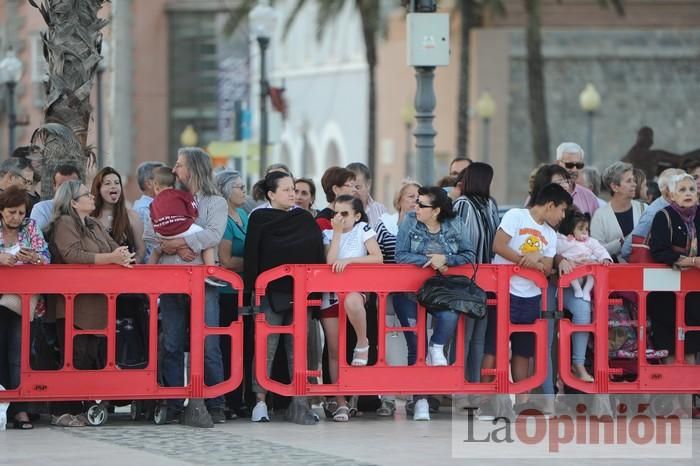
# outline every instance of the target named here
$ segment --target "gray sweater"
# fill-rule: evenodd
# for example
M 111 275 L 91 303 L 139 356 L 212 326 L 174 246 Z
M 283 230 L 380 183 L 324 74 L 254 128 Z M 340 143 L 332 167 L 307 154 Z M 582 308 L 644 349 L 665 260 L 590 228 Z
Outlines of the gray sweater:
M 194 253 L 200 255 L 193 262 L 184 262 L 177 254 L 173 255 L 163 254 L 160 258 L 159 264 L 202 264 L 201 252 L 205 249 L 215 247 L 215 256 L 218 261 L 218 246 L 223 236 L 227 222 L 228 208 L 226 200 L 220 196 L 206 196 L 198 193 L 194 196 L 197 203 L 198 216 L 195 221 L 203 230 L 183 238 Z M 144 242 L 152 247 L 159 247 L 159 238 L 155 233 L 149 218 L 144 227 Z

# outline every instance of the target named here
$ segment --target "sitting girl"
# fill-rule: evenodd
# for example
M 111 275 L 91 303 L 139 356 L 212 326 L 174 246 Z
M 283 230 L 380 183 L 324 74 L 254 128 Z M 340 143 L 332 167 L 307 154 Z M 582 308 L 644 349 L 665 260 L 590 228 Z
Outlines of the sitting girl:
M 327 263 L 332 265 L 332 270 L 340 274 L 348 264 L 356 263 L 360 264 L 383 263 L 383 257 L 376 239 L 376 233 L 367 223 L 367 218 L 360 200 L 349 195 L 337 196 L 334 206 L 335 213 L 331 220 L 332 230 L 324 230 L 323 238 L 326 249 Z M 367 296 L 359 292 L 352 292 L 345 295 L 344 306 L 348 318 L 357 336 L 357 343 L 353 353 L 352 366 L 366 366 L 368 361 L 369 347 L 365 307 Z M 333 293 L 324 293 L 321 308 L 321 320 L 327 342 L 331 383 L 336 383 L 338 375 L 338 299 Z M 344 422 L 349 420 L 349 409 L 343 396 L 336 398 L 338 409 L 328 409 L 332 412 L 334 421 Z
M 578 265 L 590 263 L 597 263 L 612 262 L 612 258 L 605 248 L 596 239 L 589 237 L 590 215 L 582 213 L 576 209 L 570 209 L 560 226 L 557 241 L 557 253 L 561 255 L 566 259 Z M 571 285 L 575 297 L 584 299 L 587 303 L 591 301 L 591 291 L 594 285 L 594 277 L 589 275 L 583 279 L 572 280 Z M 581 280 L 585 280 L 582 286 Z

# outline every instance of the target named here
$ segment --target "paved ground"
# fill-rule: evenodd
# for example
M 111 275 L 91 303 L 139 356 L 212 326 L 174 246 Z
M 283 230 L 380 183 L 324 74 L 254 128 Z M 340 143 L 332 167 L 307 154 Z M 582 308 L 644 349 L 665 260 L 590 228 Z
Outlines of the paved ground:
M 452 423 L 448 407 L 428 422 L 415 422 L 407 418 L 400 407 L 394 420 L 368 415 L 345 424 L 322 421 L 320 425 L 304 427 L 273 419 L 270 424 L 255 424 L 241 419 L 227 422 L 212 429 L 195 429 L 178 425 L 156 426 L 147 422 L 131 422 L 126 414 L 119 413 L 111 417 L 107 425 L 96 428 L 71 429 L 51 427 L 43 421 L 30 433 L 11 430 L 0 433 L 0 464 L 17 465 L 95 465 L 162 465 L 223 464 L 344 465 L 473 464 L 480 464 L 486 461 L 451 458 L 451 443 Z M 673 460 L 674 465 L 700 465 L 700 421 L 693 421 L 694 459 Z M 489 464 L 514 465 L 571 464 L 572 460 L 514 460 L 488 460 Z M 659 464 L 662 460 L 605 460 L 603 464 Z M 575 460 L 576 464 L 600 465 L 601 460 Z

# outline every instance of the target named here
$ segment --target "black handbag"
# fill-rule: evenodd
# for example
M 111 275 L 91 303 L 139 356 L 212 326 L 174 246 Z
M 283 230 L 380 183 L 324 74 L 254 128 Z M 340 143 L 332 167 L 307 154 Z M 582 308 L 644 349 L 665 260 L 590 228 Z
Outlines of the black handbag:
M 417 296 L 418 302 L 430 312 L 452 310 L 462 313 L 474 319 L 483 319 L 487 313 L 487 293 L 474 282 L 477 269 L 476 267 L 472 278 L 461 275 L 444 275 L 439 272 L 434 276 L 427 279 L 418 291 Z

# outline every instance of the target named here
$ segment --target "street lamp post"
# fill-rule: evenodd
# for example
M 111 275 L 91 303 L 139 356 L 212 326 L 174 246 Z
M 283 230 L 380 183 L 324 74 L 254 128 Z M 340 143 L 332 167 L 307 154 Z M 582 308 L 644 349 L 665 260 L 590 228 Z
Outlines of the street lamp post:
M 600 95 L 592 83 L 587 83 L 579 96 L 579 101 L 581 109 L 587 114 L 587 145 L 586 150 L 589 155 L 589 163 L 593 165 L 593 122 L 594 114 L 599 108 L 601 104 L 601 99 Z
M 96 79 L 97 109 L 97 161 L 98 167 L 104 167 L 104 143 L 103 128 L 104 124 L 103 119 L 104 112 L 103 95 L 103 74 L 108 69 L 109 63 L 109 44 L 103 39 L 101 46 L 101 59 L 97 69 Z
M 21 79 L 23 70 L 22 62 L 17 57 L 11 48 L 0 63 L 0 74 L 2 82 L 6 84 L 8 91 L 8 123 L 9 137 L 8 156 L 10 156 L 14 150 L 15 146 L 15 129 L 17 125 L 17 120 L 15 108 L 15 90 L 17 85 Z
M 411 104 L 407 104 L 403 109 L 401 115 L 405 130 L 405 176 L 408 178 L 414 178 L 414 173 L 412 155 L 412 133 L 415 117 L 415 107 Z
M 252 34 L 257 40 L 260 51 L 260 78 L 259 82 L 260 90 L 260 129 L 259 152 L 260 156 L 259 161 L 260 165 L 259 170 L 261 178 L 263 178 L 267 164 L 268 125 L 267 98 L 269 94 L 269 85 L 267 77 L 266 58 L 266 52 L 277 21 L 277 15 L 275 11 L 269 4 L 269 0 L 260 0 L 250 13 L 249 18 Z
M 482 122 L 482 161 L 488 164 L 490 156 L 489 151 L 490 129 L 490 122 L 495 112 L 496 108 L 495 103 L 489 92 L 483 92 L 476 104 L 476 111 Z

